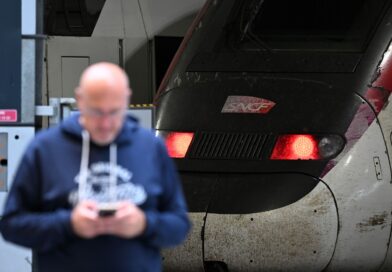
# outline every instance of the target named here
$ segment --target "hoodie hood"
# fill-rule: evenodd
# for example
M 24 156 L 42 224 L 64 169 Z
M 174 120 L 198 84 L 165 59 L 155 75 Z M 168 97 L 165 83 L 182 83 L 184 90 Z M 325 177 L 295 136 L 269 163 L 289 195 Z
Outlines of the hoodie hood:
M 123 125 L 113 143 L 117 144 L 115 145 L 127 144 L 131 142 L 131 135 L 137 131 L 139 127 L 138 120 L 134 117 L 128 114 L 125 118 Z M 82 140 L 82 132 L 84 129 L 79 122 L 80 112 L 72 115 L 66 119 L 61 123 L 61 130 L 65 133 L 69 135 L 78 139 Z
M 82 140 L 82 149 L 80 167 L 79 176 L 78 199 L 88 199 L 89 186 L 87 181 L 89 170 L 90 144 L 91 143 L 88 131 L 83 128 L 79 121 L 80 113 L 77 113 L 66 119 L 61 125 L 61 129 L 64 133 Z M 114 141 L 108 145 L 110 150 L 109 185 L 109 197 L 111 198 L 106 201 L 112 202 L 116 202 L 116 184 L 117 180 L 115 176 L 115 167 L 117 167 L 117 146 L 130 143 L 132 136 L 138 128 L 138 123 L 136 118 L 126 115 L 123 125 Z

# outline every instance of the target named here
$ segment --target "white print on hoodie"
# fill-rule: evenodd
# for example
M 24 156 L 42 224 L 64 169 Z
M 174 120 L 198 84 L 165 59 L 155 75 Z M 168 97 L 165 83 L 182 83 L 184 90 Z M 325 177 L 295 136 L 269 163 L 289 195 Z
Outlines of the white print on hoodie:
M 137 205 L 140 205 L 144 203 L 146 199 L 146 193 L 144 188 L 140 185 L 136 185 L 131 182 L 132 177 L 132 173 L 126 169 L 118 165 L 113 166 L 112 170 L 109 162 L 99 162 L 91 165 L 90 169 L 87 170 L 86 177 L 86 182 L 82 189 L 83 192 L 79 191 L 85 199 L 93 200 L 100 203 L 105 202 L 120 201 L 127 200 L 132 202 Z M 114 199 L 112 199 L 111 190 L 110 171 L 113 171 L 116 182 L 114 188 Z M 75 176 L 75 182 L 79 183 L 81 187 L 80 179 L 80 175 Z
M 133 175 L 130 171 L 118 165 L 117 164 L 117 147 L 113 142 L 110 146 L 110 162 L 99 162 L 91 164 L 90 169 L 88 167 L 90 144 L 90 138 L 89 134 L 85 129 L 82 132 L 83 143 L 80 169 L 80 173 L 75 178 L 75 180 L 78 184 L 78 195 L 77 197 L 79 201 L 84 199 L 93 200 L 99 203 L 107 203 L 127 200 L 132 202 L 137 205 L 141 205 L 146 201 L 147 195 L 143 186 L 133 184 L 131 181 Z

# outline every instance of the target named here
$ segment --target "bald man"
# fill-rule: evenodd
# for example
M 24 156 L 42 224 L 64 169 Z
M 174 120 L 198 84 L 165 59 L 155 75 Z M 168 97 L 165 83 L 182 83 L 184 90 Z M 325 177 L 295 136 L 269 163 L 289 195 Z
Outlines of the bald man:
M 186 206 L 178 176 L 162 142 L 149 131 L 141 128 L 135 119 L 125 114 L 131 94 L 127 77 L 123 70 L 114 64 L 106 63 L 98 63 L 87 68 L 81 76 L 80 83 L 75 91 L 79 113 L 63 121 L 60 125 L 38 133 L 23 157 L 14 179 L 5 207 L 3 217 L 0 222 L 0 231 L 5 239 L 20 245 L 31 248 L 35 251 L 34 262 L 38 272 L 102 272 L 161 271 L 160 248 L 177 245 L 183 241 L 190 227 Z
M 127 107 L 131 92 L 128 86 L 128 80 L 126 74 L 116 65 L 108 63 L 99 63 L 88 68 L 82 75 L 79 86 L 76 90 L 76 98 L 78 103 L 78 107 L 81 112 L 80 121 L 83 126 L 90 134 L 92 139 L 95 143 L 105 145 L 112 142 L 122 126 L 125 111 Z

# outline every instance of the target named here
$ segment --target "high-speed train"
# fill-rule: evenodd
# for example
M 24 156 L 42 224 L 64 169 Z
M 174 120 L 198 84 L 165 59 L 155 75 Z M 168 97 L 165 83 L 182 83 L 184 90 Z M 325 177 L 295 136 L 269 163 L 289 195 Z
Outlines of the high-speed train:
M 392 216 L 391 154 L 392 109 L 390 94 L 392 90 L 392 1 L 384 0 L 209 0 L 200 11 L 179 48 L 161 84 L 155 100 L 157 133 L 165 138 L 169 152 L 178 166 L 193 223 L 193 229 L 187 240 L 181 247 L 164 252 L 164 266 L 169 271 L 392 271 L 392 248 L 390 244 Z

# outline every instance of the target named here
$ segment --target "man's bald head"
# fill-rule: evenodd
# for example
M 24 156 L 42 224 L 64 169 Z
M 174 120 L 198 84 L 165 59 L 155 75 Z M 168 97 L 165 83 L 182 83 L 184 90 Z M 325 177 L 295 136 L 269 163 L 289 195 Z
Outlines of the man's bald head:
M 103 145 L 110 144 L 118 134 L 121 129 L 125 116 L 126 111 L 131 93 L 128 82 L 128 78 L 125 72 L 118 66 L 111 63 L 104 62 L 90 65 L 82 74 L 79 85 L 75 92 L 78 106 L 81 113 L 79 122 L 90 134 L 93 141 L 98 144 Z
M 97 63 L 90 66 L 82 73 L 77 91 L 82 93 L 88 92 L 86 93 L 95 92 L 93 93 L 109 91 L 112 92 L 122 92 L 126 94 L 130 94 L 129 82 L 126 73 L 118 66 L 114 64 L 105 62 L 100 62 L 102 63 Z

